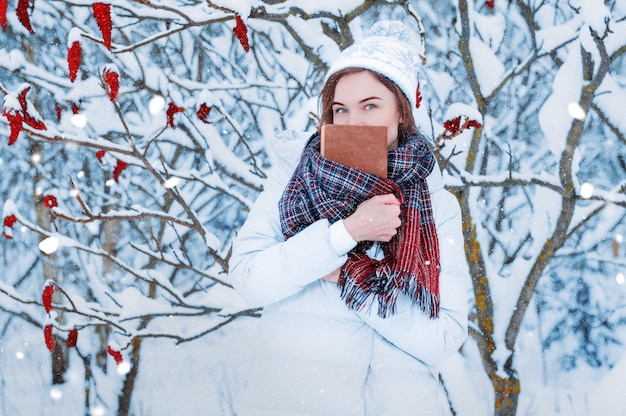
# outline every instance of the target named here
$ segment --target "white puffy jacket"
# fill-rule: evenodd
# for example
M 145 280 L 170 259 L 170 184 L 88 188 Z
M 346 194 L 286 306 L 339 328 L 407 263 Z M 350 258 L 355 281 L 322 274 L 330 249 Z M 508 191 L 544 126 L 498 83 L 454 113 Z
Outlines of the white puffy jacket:
M 272 172 L 234 243 L 229 276 L 240 295 L 253 306 L 264 306 L 255 346 L 255 356 L 244 393 L 238 407 L 240 416 L 321 415 L 353 416 L 372 415 L 441 415 L 445 400 L 440 389 L 436 366 L 456 352 L 466 338 L 469 278 L 463 247 L 460 207 L 454 196 L 444 189 L 441 175 L 437 166 L 428 179 L 439 242 L 441 262 L 440 285 L 440 316 L 432 320 L 404 295 L 398 298 L 396 314 L 386 319 L 377 317 L 375 305 L 371 313 L 351 311 L 340 298 L 338 285 L 319 279 L 339 268 L 348 256 L 337 254 L 330 244 L 328 220 L 318 220 L 285 242 L 279 222 L 278 202 L 296 166 L 309 135 L 285 132 L 269 145 L 275 153 Z

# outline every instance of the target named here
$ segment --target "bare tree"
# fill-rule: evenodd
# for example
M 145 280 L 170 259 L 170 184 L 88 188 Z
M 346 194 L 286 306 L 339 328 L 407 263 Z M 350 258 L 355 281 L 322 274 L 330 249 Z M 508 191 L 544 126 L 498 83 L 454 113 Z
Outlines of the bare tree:
M 227 279 L 230 244 L 264 182 L 268 166 L 264 138 L 286 128 L 306 130 L 316 126 L 315 103 L 328 63 L 378 18 L 402 19 L 426 38 L 428 62 L 420 78 L 421 105 L 416 112 L 421 129 L 430 135 L 450 189 L 456 193 L 463 209 L 466 250 L 474 287 L 469 347 L 476 346 L 495 394 L 494 414 L 515 415 L 521 388 L 515 347 L 530 310 L 550 317 L 543 348 L 547 351 L 559 344 L 564 328 L 576 328 L 584 318 L 564 320 L 570 306 L 577 307 L 595 280 L 603 279 L 609 292 L 615 271 L 625 263 L 610 249 L 626 215 L 624 125 L 610 103 L 624 91 L 624 17 L 612 0 L 599 12 L 560 2 L 424 2 L 369 0 L 343 9 L 265 0 L 242 4 L 227 1 L 91 2 L 57 0 L 48 2 L 22 2 L 7 11 L 0 50 L 0 91 L 4 98 L 1 131 L 11 144 L 1 144 L 3 215 L 7 238 L 2 246 L 4 278 L 0 283 L 0 308 L 9 313 L 0 331 L 9 331 L 11 320 L 21 320 L 54 336 L 54 354 L 79 355 L 85 372 L 85 413 L 103 401 L 93 381 L 112 364 L 128 365 L 116 404 L 119 414 L 132 414 L 133 392 L 140 370 L 141 348 L 156 337 L 183 344 L 219 331 L 239 318 L 259 316 L 260 311 L 240 304 Z M 580 344 L 596 342 L 598 327 L 589 324 Z M 582 116 L 569 117 L 560 106 L 568 97 Z M 46 256 L 36 247 L 44 241 L 56 247 Z M 49 303 L 42 298 L 43 282 L 55 295 Z M 595 317 L 604 316 L 612 305 L 588 311 Z M 582 184 L 593 184 L 595 192 L 585 196 Z M 603 328 L 620 326 L 605 318 Z M 564 303 L 547 302 L 562 295 Z

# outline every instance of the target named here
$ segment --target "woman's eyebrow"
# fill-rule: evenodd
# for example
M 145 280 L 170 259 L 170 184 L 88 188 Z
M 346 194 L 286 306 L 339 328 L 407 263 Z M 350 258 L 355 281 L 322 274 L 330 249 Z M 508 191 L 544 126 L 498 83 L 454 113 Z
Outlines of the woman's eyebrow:
M 376 96 L 372 96 L 363 99 L 358 102 L 361 103 L 371 100 L 381 100 L 381 98 Z M 331 103 L 331 106 L 338 105 L 343 105 L 345 104 L 335 101 Z
M 376 99 L 380 100 L 382 98 L 375 96 L 370 96 L 372 97 L 368 97 L 363 99 L 358 102 L 361 103 L 371 100 Z

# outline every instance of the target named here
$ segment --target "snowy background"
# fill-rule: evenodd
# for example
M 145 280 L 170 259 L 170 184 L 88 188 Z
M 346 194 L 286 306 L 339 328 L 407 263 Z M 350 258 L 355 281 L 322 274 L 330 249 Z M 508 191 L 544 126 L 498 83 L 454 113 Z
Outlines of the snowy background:
M 231 0 L 198 1 L 62 1 L 0 0 L 0 169 L 0 201 L 4 231 L 0 247 L 0 416 L 53 414 L 74 415 L 236 415 L 236 397 L 243 382 L 259 310 L 249 309 L 231 289 L 227 276 L 230 245 L 272 166 L 266 147 L 269 138 L 284 129 L 309 130 L 316 128 L 317 96 L 329 63 L 379 19 L 400 19 L 426 39 L 426 63 L 420 75 L 421 106 L 414 111 L 421 130 L 432 139 L 449 189 L 458 197 L 463 210 L 466 249 L 473 282 L 469 338 L 459 353 L 441 368 L 452 415 L 626 415 L 626 241 L 626 116 L 626 0 L 470 1 L 375 0 L 371 1 Z

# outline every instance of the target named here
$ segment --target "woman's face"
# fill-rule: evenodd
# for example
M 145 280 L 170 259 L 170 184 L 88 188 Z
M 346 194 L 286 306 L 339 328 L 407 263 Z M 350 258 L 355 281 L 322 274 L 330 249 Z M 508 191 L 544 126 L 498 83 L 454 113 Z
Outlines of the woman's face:
M 394 93 L 386 87 L 369 71 L 363 71 L 346 75 L 339 79 L 335 88 L 335 94 L 332 104 L 333 124 L 345 125 L 387 126 L 387 141 L 389 150 L 398 146 L 398 127 L 401 121 L 400 110 Z

